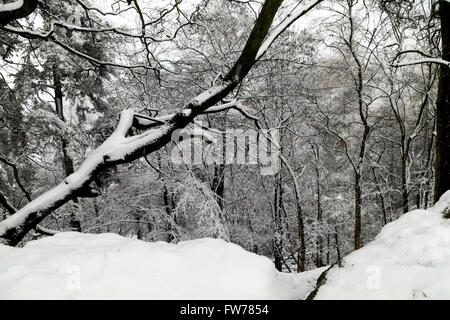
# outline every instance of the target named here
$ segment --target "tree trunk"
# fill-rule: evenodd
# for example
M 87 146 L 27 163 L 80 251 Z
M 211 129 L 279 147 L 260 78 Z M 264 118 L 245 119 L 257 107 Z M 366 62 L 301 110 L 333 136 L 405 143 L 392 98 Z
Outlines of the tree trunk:
M 228 96 L 243 80 L 252 67 L 284 30 L 294 22 L 320 3 L 320 0 L 315 2 L 297 15 L 293 16 L 289 23 L 275 30 L 271 37 L 267 37 L 274 18 L 283 0 L 266 0 L 262 6 L 251 32 L 238 59 L 231 69 L 225 76 L 221 84 L 207 90 L 189 100 L 182 108 L 163 123 L 149 119 L 144 119 L 131 109 L 122 111 L 118 126 L 109 138 L 90 154 L 77 171 L 55 187 L 40 196 L 0 223 L 0 243 L 14 246 L 18 244 L 28 232 L 52 212 L 76 197 L 97 197 L 99 193 L 90 186 L 91 182 L 106 169 L 119 164 L 128 163 L 160 149 L 172 141 L 173 134 L 176 130 L 184 128 L 198 116 L 202 114 Z M 129 140 L 128 133 L 132 127 L 147 130 L 156 126 L 161 127 L 150 135 L 146 133 L 141 134 L 136 137 L 141 143 L 136 144 L 136 138 Z
M 171 221 L 172 217 L 173 203 L 171 205 L 169 197 L 169 192 L 167 187 L 165 183 L 163 186 L 163 195 L 164 207 L 169 220 L 166 230 L 167 232 L 167 242 L 169 243 L 173 241 L 174 239 L 172 222 Z M 175 220 L 175 217 L 172 218 Z
M 336 246 L 337 261 L 340 261 L 341 260 L 341 256 L 339 242 L 339 237 L 337 228 L 335 228 L 335 234 L 334 234 Z
M 283 223 L 282 219 L 283 215 L 282 210 L 283 210 L 282 205 L 283 198 L 282 185 L 282 177 L 281 173 L 278 173 L 275 178 L 274 204 L 275 213 L 274 220 L 274 227 L 275 231 L 274 242 L 274 260 L 275 266 L 278 271 L 282 271 L 283 257 L 282 258 L 283 242 L 283 238 L 284 234 L 283 229 Z
M 436 132 L 437 130 L 436 145 L 435 174 L 435 192 L 434 197 L 436 202 L 448 190 L 450 190 L 450 68 L 445 66 L 441 66 L 436 109 Z M 439 0 L 439 13 L 441 20 L 442 50 L 444 60 L 450 61 L 450 2 L 443 0 Z
M 226 134 L 222 132 L 222 148 L 221 153 L 222 153 L 221 157 L 222 161 L 218 163 L 215 163 L 214 168 L 214 175 L 213 180 L 211 186 L 212 191 L 215 193 L 217 202 L 221 210 L 223 211 L 224 207 L 225 180 L 226 158 L 227 154 L 226 145 L 225 140 L 226 142 Z M 224 131 L 226 127 L 226 117 L 220 117 L 218 122 L 220 130 Z
M 60 73 L 55 63 L 53 67 L 54 88 L 55 98 L 54 96 L 55 102 L 56 113 L 63 123 L 65 122 L 63 105 L 63 98 L 62 85 Z M 60 135 L 63 158 L 63 167 L 65 176 L 69 176 L 70 174 L 74 173 L 74 167 L 73 162 L 69 155 L 68 151 L 68 147 L 69 143 L 64 135 Z M 77 215 L 73 211 L 70 216 L 70 225 L 71 231 L 81 232 L 81 223 Z M 74 203 L 78 204 L 77 198 L 73 198 Z
M 360 177 L 359 173 L 355 173 L 354 187 L 355 195 L 355 217 L 354 238 L 354 249 L 357 250 L 361 247 L 361 194 Z
M 317 165 L 315 169 L 316 173 L 316 178 L 317 204 L 317 219 L 319 228 L 321 228 L 322 218 L 321 198 L 320 177 L 320 172 Z M 323 254 L 323 250 L 322 235 L 320 234 L 321 230 L 318 235 L 317 244 L 317 254 L 316 265 L 317 267 L 321 267 L 323 266 L 323 262 L 322 258 Z M 317 156 L 319 151 L 317 148 Z
M 302 209 L 300 203 L 299 199 L 299 195 L 296 196 L 297 200 L 297 213 L 298 229 L 300 246 L 299 257 L 298 261 L 297 272 L 301 272 L 305 271 L 306 265 L 306 246 L 304 232 L 304 226 Z M 295 192 L 297 193 L 296 189 Z
M 402 201 L 403 213 L 405 213 L 409 212 L 409 195 L 408 186 L 407 175 L 406 170 L 408 153 L 404 152 L 403 152 L 402 156 L 401 169 L 402 193 Z
M 301 272 L 305 271 L 306 263 L 306 247 L 304 229 L 303 213 L 301 204 L 300 199 L 300 188 L 294 171 L 289 163 L 280 150 L 280 154 L 279 155 L 280 159 L 285 166 L 287 170 L 293 181 L 295 203 L 296 203 L 297 218 L 298 226 L 298 234 L 299 242 L 300 246 L 298 254 L 298 259 L 297 272 Z
M 379 193 L 377 197 L 379 199 L 382 210 L 383 217 L 382 218 L 383 226 L 387 224 L 387 215 L 386 204 L 385 199 L 382 193 L 382 190 L 380 186 L 380 183 L 376 175 L 376 173 L 375 168 L 372 168 L 372 172 L 376 186 L 377 192 Z
M 330 261 L 330 235 L 328 232 L 327 237 L 327 249 L 326 260 L 326 264 L 329 265 Z

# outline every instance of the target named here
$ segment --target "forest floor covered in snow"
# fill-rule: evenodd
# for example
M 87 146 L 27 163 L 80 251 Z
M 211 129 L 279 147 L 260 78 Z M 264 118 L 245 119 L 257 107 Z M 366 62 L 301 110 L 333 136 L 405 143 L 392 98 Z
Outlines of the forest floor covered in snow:
M 278 273 L 270 259 L 249 252 L 237 245 L 220 240 L 207 238 L 182 242 L 176 245 L 163 242 L 150 243 L 113 234 L 85 234 L 69 232 L 29 242 L 22 248 L 16 248 L 0 245 L 0 299 L 304 299 L 314 288 L 316 280 L 322 270 L 316 270 L 301 274 Z
M 443 218 L 444 211 L 450 209 L 450 190 L 433 207 L 427 210 L 414 210 L 404 215 L 397 220 L 385 226 L 375 240 L 344 258 L 340 268 L 337 264 L 327 272 L 325 284 L 319 288 L 315 299 L 450 299 L 450 219 Z
M 220 240 L 207 238 L 172 244 L 162 242 L 150 243 L 113 234 L 85 234 L 69 232 L 29 242 L 22 249 L 0 245 L 0 299 L 304 299 L 314 290 L 317 279 L 326 267 L 299 274 L 278 273 L 270 259 L 249 252 L 237 245 Z M 317 292 L 315 299 L 450 299 L 450 219 L 443 219 L 443 212 L 450 206 L 450 192 L 447 192 L 433 208 L 426 210 L 414 210 L 386 226 L 375 240 L 344 258 L 340 266 L 336 265 L 326 273 L 326 280 Z

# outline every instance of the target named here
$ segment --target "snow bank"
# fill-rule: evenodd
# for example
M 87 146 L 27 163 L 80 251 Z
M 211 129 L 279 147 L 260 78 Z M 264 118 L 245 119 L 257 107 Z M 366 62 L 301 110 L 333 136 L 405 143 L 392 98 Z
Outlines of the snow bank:
M 30 242 L 23 248 L 16 248 L 0 245 L 0 299 L 302 299 L 311 291 L 318 275 L 317 271 L 300 275 L 279 273 L 269 259 L 246 251 L 239 246 L 215 239 L 204 239 L 182 242 L 177 245 L 169 244 L 163 242 L 149 243 L 112 234 L 93 235 L 69 232 Z
M 440 201 L 432 208 L 427 210 L 416 210 L 406 214 L 396 221 L 385 226 L 375 240 L 361 249 L 352 253 L 343 260 L 343 267 L 334 267 L 327 273 L 326 282 L 319 290 L 315 299 L 450 299 L 450 219 L 443 219 L 442 214 L 450 204 L 450 191 L 441 197 Z

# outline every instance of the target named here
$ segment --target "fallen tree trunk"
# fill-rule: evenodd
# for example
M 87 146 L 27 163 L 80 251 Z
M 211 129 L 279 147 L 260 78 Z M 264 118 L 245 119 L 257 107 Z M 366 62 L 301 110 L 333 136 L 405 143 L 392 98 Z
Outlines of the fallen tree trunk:
M 78 197 L 93 197 L 99 194 L 89 186 L 95 177 L 109 167 L 130 162 L 159 149 L 170 142 L 174 133 L 183 128 L 193 121 L 195 117 L 206 112 L 210 108 L 221 101 L 239 85 L 255 63 L 259 60 L 278 36 L 296 20 L 308 12 L 323 0 L 316 1 L 304 9 L 293 12 L 269 34 L 269 30 L 273 20 L 283 0 L 266 0 L 263 6 L 242 52 L 237 61 L 224 78 L 222 83 L 203 92 L 192 99 L 177 113 L 172 116 L 157 120 L 135 114 L 133 110 L 122 111 L 118 126 L 111 136 L 89 155 L 76 172 L 70 175 L 58 185 L 29 203 L 17 212 L 0 223 L 0 243 L 16 246 L 31 229 L 35 227 L 49 214 L 69 201 Z M 138 135 L 132 136 L 127 135 L 133 127 L 148 130 Z M 156 126 L 155 121 L 159 127 L 155 129 L 148 129 Z

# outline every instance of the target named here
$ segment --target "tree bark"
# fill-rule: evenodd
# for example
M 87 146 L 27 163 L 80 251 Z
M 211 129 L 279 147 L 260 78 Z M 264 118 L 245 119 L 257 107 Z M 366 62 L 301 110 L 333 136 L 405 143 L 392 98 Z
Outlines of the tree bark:
M 372 172 L 376 186 L 377 192 L 379 193 L 377 197 L 379 199 L 382 211 L 383 217 L 382 216 L 383 225 L 386 225 L 387 223 L 387 213 L 385 199 L 382 193 L 382 190 L 380 186 L 380 183 L 377 177 L 376 173 L 375 168 L 372 168 Z
M 54 93 L 55 95 L 54 99 L 55 101 L 55 110 L 57 115 L 61 121 L 65 123 L 63 99 L 62 83 L 60 70 L 59 70 L 55 63 L 53 66 Z M 68 147 L 69 143 L 66 137 L 62 133 L 60 138 L 61 140 L 62 158 L 64 173 L 66 177 L 74 173 L 74 168 L 73 161 L 70 156 L 68 151 Z M 73 211 L 70 216 L 70 225 L 71 231 L 81 232 L 81 223 L 77 215 Z M 77 198 L 73 198 L 74 203 L 78 204 Z
M 437 133 L 436 140 L 435 178 L 435 183 L 434 198 L 436 202 L 447 190 L 450 190 L 450 68 L 445 66 L 441 66 L 440 71 L 436 109 L 436 129 Z M 439 13 L 441 21 L 442 51 L 442 59 L 450 62 L 450 2 L 443 0 L 439 0 Z
M 227 154 L 226 145 L 226 134 L 222 132 L 222 153 L 221 157 L 222 161 L 219 163 L 215 163 L 214 168 L 214 175 L 213 180 L 211 184 L 211 190 L 215 193 L 217 202 L 222 212 L 224 208 L 225 186 L 225 181 L 226 159 Z M 223 117 L 219 117 L 218 121 L 219 129 L 224 131 L 226 127 L 226 119 Z
M 409 194 L 407 176 L 406 170 L 408 153 L 404 152 L 402 156 L 401 167 L 401 171 L 402 191 L 402 201 L 403 213 L 405 213 L 409 212 Z
M 60 184 L 42 195 L 5 220 L 0 223 L 0 244 L 15 245 L 34 227 L 38 224 L 49 214 L 75 197 L 95 196 L 90 184 L 96 176 L 111 166 L 130 162 L 161 148 L 170 142 L 174 132 L 187 126 L 196 117 L 228 96 L 240 83 L 256 62 L 258 51 L 261 47 L 267 35 L 273 20 L 283 0 L 266 0 L 263 5 L 245 46 L 240 56 L 235 64 L 224 78 L 222 84 L 206 90 L 189 101 L 179 112 L 174 115 L 157 130 L 151 130 L 134 137 L 126 137 L 132 126 L 142 129 L 148 129 L 149 122 L 154 125 L 154 121 L 145 121 L 135 117 L 135 113 L 130 110 L 122 111 L 121 120 L 113 135 L 104 142 L 100 147 L 93 151 L 76 172 L 68 177 Z
M 321 196 L 320 179 L 320 172 L 317 165 L 316 166 L 315 170 L 316 172 L 316 179 L 317 199 L 317 219 L 319 226 L 320 227 L 321 227 L 322 219 Z M 321 267 L 323 266 L 323 262 L 322 258 L 323 254 L 323 241 L 322 236 L 319 232 L 317 242 L 317 254 L 316 265 L 317 267 Z M 317 160 L 319 160 L 319 149 L 317 149 Z
M 274 210 L 275 208 L 274 217 L 274 230 L 275 234 L 274 239 L 274 260 L 275 266 L 278 271 L 282 271 L 283 257 L 282 258 L 283 246 L 283 237 L 284 235 L 282 206 L 283 206 L 282 176 L 282 174 L 278 173 L 275 178 L 274 203 Z
M 16 210 L 13 206 L 8 200 L 4 194 L 0 193 L 0 204 L 9 214 L 13 214 L 17 211 Z
M 335 232 L 334 234 L 336 246 L 337 261 L 340 261 L 341 259 L 340 247 L 339 240 L 339 236 L 337 228 L 335 228 Z
M 361 192 L 360 177 L 359 173 L 356 173 L 355 176 L 354 181 L 355 203 L 355 216 L 354 237 L 354 249 L 357 250 L 361 247 Z

